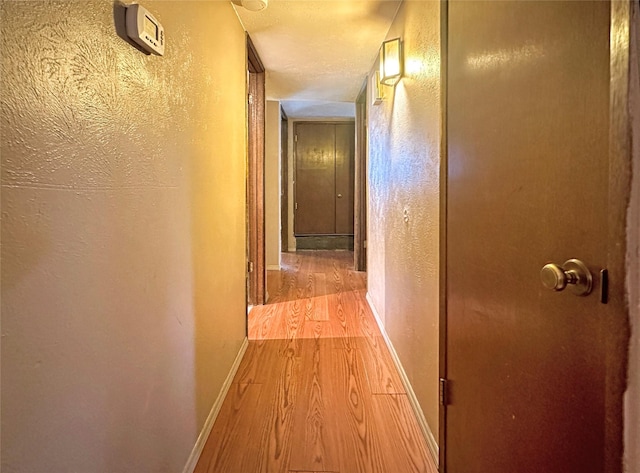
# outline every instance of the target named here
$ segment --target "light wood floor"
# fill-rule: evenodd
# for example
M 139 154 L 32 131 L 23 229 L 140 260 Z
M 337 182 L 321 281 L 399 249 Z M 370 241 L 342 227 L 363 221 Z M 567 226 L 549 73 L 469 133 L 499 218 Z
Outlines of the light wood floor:
M 249 346 L 196 467 L 196 473 L 306 473 L 387 473 L 436 472 L 403 386 L 366 301 L 366 274 L 352 270 L 353 252 L 311 251 L 283 254 L 283 271 L 270 272 L 268 279 L 269 304 L 252 309 L 249 319 Z

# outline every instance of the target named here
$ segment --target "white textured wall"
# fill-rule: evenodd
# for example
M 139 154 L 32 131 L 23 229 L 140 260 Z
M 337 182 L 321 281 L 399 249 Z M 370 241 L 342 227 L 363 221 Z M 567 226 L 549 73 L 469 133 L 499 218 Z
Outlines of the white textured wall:
M 6 473 L 109 472 L 178 472 L 183 468 L 245 336 L 245 156 L 246 143 L 245 35 L 229 2 L 144 2 L 164 25 L 168 42 L 165 57 L 146 56 L 121 37 L 125 10 L 110 0 L 72 1 L 3 1 L 0 6 L 1 88 L 2 301 L 2 435 L 1 470 Z
M 280 148 L 281 122 L 280 101 L 267 100 L 265 114 L 265 249 L 267 270 L 279 270 L 280 260 L 280 234 L 281 230 L 280 221 L 281 216 L 280 209 L 280 182 L 281 174 L 280 169 L 281 155 Z
M 436 439 L 438 435 L 439 220 L 440 119 L 440 3 L 408 0 L 403 3 L 386 38 L 403 38 L 405 74 L 395 88 L 384 86 L 385 100 L 381 105 L 371 105 L 371 90 L 368 100 L 369 163 L 368 167 L 369 189 L 368 242 L 368 291 L 403 365 L 426 417 L 428 424 Z

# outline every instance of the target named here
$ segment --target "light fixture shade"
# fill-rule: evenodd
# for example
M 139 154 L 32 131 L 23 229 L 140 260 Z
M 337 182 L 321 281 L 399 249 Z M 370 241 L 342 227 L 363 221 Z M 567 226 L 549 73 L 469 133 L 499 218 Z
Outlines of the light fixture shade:
M 268 5 L 268 0 L 240 0 L 241 5 L 246 9 L 252 11 L 260 11 L 265 9 Z
M 401 78 L 403 71 L 403 67 L 402 44 L 400 38 L 396 38 L 383 42 L 380 52 L 380 82 L 385 85 L 394 86 Z

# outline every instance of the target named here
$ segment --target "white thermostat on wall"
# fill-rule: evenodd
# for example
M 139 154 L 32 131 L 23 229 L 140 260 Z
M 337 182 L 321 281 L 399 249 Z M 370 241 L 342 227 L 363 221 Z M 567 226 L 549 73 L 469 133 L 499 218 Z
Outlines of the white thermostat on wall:
M 146 9 L 138 4 L 130 4 L 126 10 L 126 30 L 128 36 L 145 50 L 151 53 L 162 56 L 164 53 L 165 42 L 164 29 L 155 17 Z

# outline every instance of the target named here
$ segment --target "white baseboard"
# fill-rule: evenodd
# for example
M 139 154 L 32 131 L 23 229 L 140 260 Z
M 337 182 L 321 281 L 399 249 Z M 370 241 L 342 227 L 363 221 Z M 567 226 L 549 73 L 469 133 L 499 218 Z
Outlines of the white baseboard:
M 370 308 L 375 318 L 396 367 L 399 373 L 410 403 L 416 416 L 418 423 L 425 438 L 435 465 L 439 468 L 439 447 L 435 438 L 424 415 L 408 377 L 404 369 L 396 351 L 388 335 L 369 293 L 367 293 L 366 298 Z
M 239 367 L 248 346 L 248 338 L 245 338 L 236 357 L 228 375 L 224 382 L 220 392 L 207 418 L 184 468 L 182 473 L 193 473 L 213 426 L 222 406 L 224 400 L 230 388 L 235 375 Z

